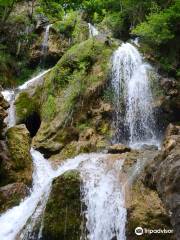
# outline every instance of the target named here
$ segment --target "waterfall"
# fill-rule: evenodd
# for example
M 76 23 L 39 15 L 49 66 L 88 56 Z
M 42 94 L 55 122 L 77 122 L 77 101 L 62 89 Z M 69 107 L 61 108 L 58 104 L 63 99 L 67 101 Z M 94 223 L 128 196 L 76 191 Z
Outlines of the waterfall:
M 9 107 L 7 111 L 8 113 L 7 119 L 6 117 L 5 122 L 6 123 L 8 128 L 15 126 L 16 122 L 16 116 L 15 103 L 16 95 L 22 91 L 27 89 L 27 88 L 32 86 L 39 82 L 51 69 L 49 69 L 40 73 L 35 77 L 34 77 L 26 82 L 22 85 L 17 88 L 18 89 L 12 90 L 7 90 L 1 91 L 2 94 L 4 98 L 9 104 L 10 107 Z
M 87 238 L 84 239 L 93 240 L 100 240 L 98 239 L 109 240 L 113 239 L 122 240 L 126 240 L 125 233 L 126 213 L 123 188 L 121 183 L 119 174 L 124 160 L 115 161 L 110 167 L 109 164 L 109 160 L 101 158 L 99 155 L 98 158 L 92 158 L 88 163 L 84 162 L 81 173 L 83 181 L 82 192 L 82 200 L 87 208 L 84 213 L 86 221 L 87 233 Z
M 48 47 L 49 33 L 50 29 L 52 25 L 53 24 L 50 24 L 45 27 L 45 31 L 42 44 L 42 48 L 41 53 L 43 54 L 41 54 L 42 56 L 40 60 L 40 65 L 43 70 L 45 64 L 47 52 L 48 52 Z
M 134 46 L 129 43 L 123 43 L 115 52 L 112 59 L 112 86 L 114 93 L 114 99 L 115 111 L 114 124 L 116 129 L 115 138 L 115 142 L 121 142 L 126 141 L 130 146 L 138 148 L 145 144 L 156 145 L 158 144 L 156 137 L 155 130 L 155 122 L 153 110 L 153 99 L 150 86 L 150 80 L 148 76 L 148 72 L 151 66 L 144 62 L 142 57 L 138 51 Z
M 96 36 L 100 34 L 99 33 L 97 29 L 90 23 L 88 23 L 89 31 L 89 37 L 91 38 Z
M 48 47 L 49 33 L 50 29 L 52 25 L 53 24 L 50 24 L 46 26 L 45 31 L 45 32 L 42 45 L 42 54 L 44 57 L 47 53 Z
M 0 233 L 0 239 L 7 240 L 14 240 L 18 233 L 22 230 L 29 218 L 35 214 L 38 216 L 37 212 L 38 204 L 40 204 L 39 207 L 40 207 L 44 197 L 50 191 L 52 180 L 57 176 L 62 174 L 66 171 L 76 168 L 82 159 L 81 157 L 73 159 L 75 161 L 68 161 L 59 167 L 58 171 L 54 171 L 49 163 L 39 152 L 32 149 L 31 153 L 33 160 L 34 169 L 33 178 L 33 187 L 30 196 L 25 199 L 21 202 L 19 206 L 14 207 L 2 215 L 0 217 L 0 226 L 1 224 Z M 24 239 L 25 232 L 20 237 Z M 29 231 L 33 229 L 28 229 Z
M 30 195 L 23 200 L 18 206 L 12 208 L 0 216 L 0 239 L 7 240 L 14 240 L 19 234 L 19 239 L 28 240 L 31 235 L 39 219 L 44 211 L 45 207 L 50 191 L 52 182 L 54 178 L 61 175 L 67 171 L 75 169 L 79 169 L 82 177 L 83 185 L 83 200 L 87 206 L 87 211 L 85 214 L 87 218 L 87 229 L 89 233 L 87 239 L 99 240 L 101 235 L 103 240 L 108 240 L 114 237 L 118 240 L 125 240 L 125 234 L 126 210 L 124 207 L 124 196 L 119 181 L 118 174 L 123 162 L 122 160 L 117 161 L 108 171 L 108 159 L 106 154 L 82 154 L 72 159 L 67 160 L 59 166 L 57 170 L 53 170 L 50 164 L 38 151 L 31 149 L 31 153 L 33 160 L 34 169 L 33 178 L 33 186 Z M 35 239 L 38 239 L 39 233 Z
M 5 123 L 6 123 L 8 128 L 12 127 L 14 126 L 16 122 L 15 115 L 15 108 L 14 104 L 15 100 L 15 91 L 13 90 L 5 90 L 1 92 L 5 100 L 9 103 L 9 107 L 7 111 L 8 113 L 8 115 L 6 119 L 5 118 Z
M 98 153 L 82 154 L 72 159 L 69 159 L 64 162 L 54 171 L 49 162 L 45 159 L 41 153 L 31 148 L 31 154 L 33 162 L 33 179 L 32 188 L 29 195 L 21 201 L 19 205 L 8 210 L 0 216 L 0 239 L 5 240 L 12 240 L 19 239 L 24 240 L 37 239 L 41 239 L 41 235 L 43 226 L 43 216 L 51 189 L 53 179 L 63 174 L 67 171 L 76 169 L 79 170 L 82 180 L 81 192 L 82 198 L 82 203 L 86 205 L 86 209 L 83 213 L 86 220 L 86 231 L 87 235 L 84 239 L 93 240 L 100 240 L 98 239 L 108 240 L 113 239 L 122 240 L 126 239 L 125 235 L 126 213 L 124 198 L 124 191 L 120 173 L 123 162 L 123 160 L 109 160 L 107 154 Z M 38 76 L 31 79 L 22 85 L 18 87 L 15 91 L 11 90 L 6 90 L 2 92 L 7 101 L 10 103 L 10 107 L 8 111 L 8 125 L 9 127 L 15 124 L 15 108 L 14 103 L 16 94 L 27 89 L 37 83 L 45 74 L 51 70 L 51 68 L 39 74 Z
M 43 78 L 47 73 L 51 71 L 51 68 L 47 70 L 45 70 L 41 72 L 36 76 L 32 78 L 20 86 L 18 88 L 19 91 L 25 90 L 39 82 L 40 79 L 44 79 Z

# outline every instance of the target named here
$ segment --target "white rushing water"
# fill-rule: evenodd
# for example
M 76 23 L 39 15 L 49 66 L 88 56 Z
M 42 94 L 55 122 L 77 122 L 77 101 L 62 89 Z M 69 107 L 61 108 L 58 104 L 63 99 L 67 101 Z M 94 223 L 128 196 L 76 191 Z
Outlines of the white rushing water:
M 112 62 L 113 63 L 112 74 L 112 85 L 115 95 L 114 100 L 116 113 L 114 123 L 117 130 L 116 136 L 116 140 L 121 142 L 122 133 L 128 137 L 126 140 L 130 146 L 135 147 L 140 147 L 144 144 L 152 144 L 157 145 L 158 143 L 156 138 L 155 129 L 156 129 L 155 124 L 153 109 L 153 100 L 150 85 L 150 81 L 148 77 L 148 71 L 150 68 L 150 66 L 144 62 L 142 57 L 138 51 L 134 46 L 129 43 L 124 43 L 115 51 Z
M 50 29 L 52 25 L 53 24 L 50 24 L 45 27 L 45 31 L 42 45 L 42 55 L 46 55 L 48 48 L 49 33 Z
M 98 239 L 108 240 L 115 239 L 120 240 L 124 240 L 126 239 L 125 235 L 126 213 L 124 198 L 124 194 L 122 185 L 119 174 L 123 163 L 123 160 L 116 161 L 113 163 L 106 159 L 104 159 L 99 156 L 95 158 L 91 158 L 90 162 L 84 162 L 82 168 L 81 174 L 83 179 L 82 194 L 83 201 L 87 209 L 84 211 L 86 221 L 87 233 L 86 239 L 91 240 L 100 240 Z
M 9 89 L 11 90 L 5 90 L 1 91 L 2 94 L 5 100 L 9 103 L 9 107 L 7 111 L 8 115 L 5 120 L 6 123 L 8 128 L 15 126 L 16 122 L 16 114 L 15 105 L 15 101 L 17 94 L 18 94 L 24 90 L 28 89 L 30 87 L 35 85 L 40 82 L 47 73 L 51 71 L 51 69 L 47 69 L 49 70 L 45 70 L 23 84 L 16 89 L 15 90 Z
M 36 76 L 25 82 L 25 83 L 18 87 L 18 90 L 23 91 L 21 90 L 25 90 L 39 82 L 39 80 L 43 78 L 47 73 L 51 71 L 51 68 L 47 70 L 45 70 L 41 72 Z
M 19 206 L 17 206 L 9 210 L 4 214 L 0 216 L 0 239 L 5 240 L 14 240 L 17 235 L 23 228 L 26 224 L 27 220 L 34 214 L 37 209 L 39 202 L 43 201 L 43 197 L 48 193 L 51 187 L 52 180 L 56 177 L 62 174 L 68 170 L 76 169 L 80 162 L 85 159 L 81 156 L 75 158 L 66 162 L 60 166 L 58 170 L 54 171 L 48 161 L 44 159 L 44 158 L 39 152 L 32 149 L 31 153 L 33 160 L 34 167 L 33 180 L 33 186 L 32 191 L 29 197 L 22 201 Z
M 95 36 L 99 35 L 99 31 L 96 29 L 98 28 L 96 28 L 90 23 L 88 23 L 89 31 L 89 37 L 92 38 L 90 37 L 95 37 Z
M 34 149 L 31 149 L 31 157 L 32 155 L 34 169 L 33 174 L 33 184 L 29 196 L 22 200 L 20 204 L 10 209 L 0 216 L 0 240 L 14 240 L 17 238 L 22 240 L 35 239 L 41 239 L 43 224 L 42 219 L 51 189 L 53 179 L 61 175 L 67 171 L 76 169 L 79 170 L 82 180 L 81 192 L 82 194 L 82 201 L 86 210 L 83 212 L 86 220 L 86 235 L 85 239 L 92 240 L 100 240 L 98 239 L 109 240 L 113 239 L 120 240 L 126 240 L 125 233 L 126 215 L 124 191 L 120 175 L 123 160 L 109 160 L 107 154 L 96 153 L 86 154 L 82 154 L 72 159 L 63 162 L 55 171 L 51 166 L 48 160 L 44 159 L 43 155 Z M 50 69 L 41 73 L 17 88 L 16 91 L 10 90 L 6 90 L 2 92 L 3 95 L 10 105 L 7 121 L 9 127 L 14 126 L 16 121 L 15 114 L 15 108 L 14 103 L 16 95 L 20 92 L 25 90 L 39 82 Z M 96 36 L 98 33 L 96 29 L 92 28 L 91 36 Z M 47 34 L 49 30 L 46 28 Z
M 126 210 L 124 207 L 124 198 L 118 176 L 120 170 L 123 162 L 122 160 L 118 161 L 109 168 L 107 155 L 103 154 L 83 154 L 78 156 L 73 159 L 70 159 L 60 165 L 57 170 L 53 170 L 48 161 L 37 151 L 31 149 L 31 153 L 33 160 L 34 167 L 33 180 L 33 186 L 30 195 L 26 198 L 17 206 L 12 208 L 2 215 L 0 217 L 0 239 L 5 240 L 14 240 L 18 234 L 20 239 L 28 239 L 40 216 L 43 212 L 50 192 L 52 181 L 54 178 L 61 175 L 67 171 L 77 169 L 81 172 L 83 183 L 83 200 L 87 206 L 87 210 L 85 214 L 87 221 L 87 229 L 89 233 L 86 239 L 95 240 L 101 239 L 108 240 L 116 236 L 118 240 L 125 240 L 125 234 Z
M 7 111 L 8 113 L 8 115 L 6 119 L 5 120 L 6 123 L 8 128 L 12 127 L 14 126 L 16 122 L 15 113 L 15 108 L 14 104 L 15 100 L 15 91 L 13 90 L 5 90 L 1 92 L 5 100 L 9 103 L 9 107 Z

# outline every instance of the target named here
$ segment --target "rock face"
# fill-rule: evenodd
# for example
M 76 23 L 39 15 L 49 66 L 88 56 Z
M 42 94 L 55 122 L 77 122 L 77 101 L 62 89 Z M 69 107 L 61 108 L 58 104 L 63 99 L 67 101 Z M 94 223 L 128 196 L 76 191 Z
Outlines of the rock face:
M 180 180 L 180 127 L 170 124 L 167 129 L 165 136 L 161 153 L 150 163 L 146 170 L 146 183 L 152 188 L 157 189 L 158 193 L 164 204 L 166 208 L 170 213 L 171 223 L 175 231 L 176 239 L 180 239 L 180 189 L 179 191 Z
M 9 169 L 11 181 L 16 181 L 23 182 L 28 185 L 31 184 L 32 178 L 32 160 L 30 154 L 30 136 L 28 131 L 25 126 L 26 125 L 18 125 L 7 130 L 7 142 L 11 160 L 10 163 L 10 169 Z
M 130 240 L 143 239 L 141 240 L 157 239 L 175 240 L 174 234 L 144 234 L 141 236 L 137 236 L 135 233 L 135 228 L 140 227 L 150 229 L 173 229 L 170 223 L 170 219 L 166 210 L 163 205 L 163 204 L 156 191 L 153 190 L 144 185 L 142 179 L 138 179 L 135 183 L 130 190 L 129 194 L 130 194 L 126 200 L 128 213 L 126 230 L 127 234 L 127 239 Z
M 127 152 L 130 152 L 131 150 L 128 146 L 121 144 L 115 144 L 113 145 L 108 148 L 108 153 L 116 154 L 120 153 L 119 154 Z
M 124 185 L 126 194 L 126 205 L 128 216 L 127 215 L 126 231 L 126 235 L 128 240 L 136 240 L 140 239 L 144 240 L 155 239 L 161 239 L 174 240 L 174 234 L 157 234 L 153 235 L 144 234 L 141 236 L 136 236 L 135 231 L 136 227 L 140 227 L 150 229 L 172 229 L 172 226 L 170 222 L 170 218 L 168 212 L 164 206 L 163 202 L 159 196 L 155 187 L 148 186 L 147 181 L 145 180 L 147 176 L 146 167 L 151 162 L 159 155 L 159 151 L 152 149 L 142 149 L 140 150 L 131 150 L 131 152 L 128 152 L 117 155 L 119 159 L 124 159 L 124 163 L 122 169 L 124 176 L 125 181 Z M 116 154 L 113 155 L 116 156 Z
M 104 40 L 94 39 L 91 39 L 75 45 L 67 51 L 53 69 L 46 77 L 43 86 L 38 88 L 31 102 L 38 100 L 39 111 L 41 118 L 41 125 L 39 130 L 33 140 L 33 146 L 41 151 L 48 157 L 62 152 L 62 159 L 72 156 L 80 152 L 88 152 L 103 148 L 107 145 L 111 135 L 111 129 L 110 122 L 112 110 L 111 105 L 105 101 L 105 87 L 108 81 L 109 65 L 109 60 L 113 50 L 113 46 L 107 46 Z M 24 104 L 20 104 L 21 99 L 17 99 L 18 105 L 18 112 L 21 113 L 21 107 Z
M 1 93 L 0 94 L 0 140 L 2 137 L 3 131 L 5 127 L 4 119 L 8 116 L 7 115 L 6 111 L 9 106 L 8 104 L 4 99 Z M 1 86 L 0 89 L 1 91 Z
M 19 182 L 15 183 L 9 184 L 3 187 L 0 187 L 0 213 L 4 212 L 15 205 L 18 205 L 21 200 L 27 195 L 28 191 L 27 186 L 23 183 L 17 183 Z
M 164 141 L 162 153 L 158 160 L 160 161 L 156 172 L 155 177 L 157 184 L 157 189 L 167 209 L 171 211 L 171 222 L 174 228 L 177 240 L 178 239 L 180 239 L 180 188 L 179 190 L 180 182 L 180 126 L 174 126 L 170 124 L 167 129 L 165 139 Z
M 161 99 L 160 109 L 165 119 L 168 123 L 171 122 L 176 122 L 180 120 L 180 113 L 179 115 L 180 109 L 180 86 L 178 78 L 177 80 L 169 78 L 162 78 L 160 82 L 161 88 L 163 89 L 163 93 L 164 93 Z
M 5 125 L 4 121 L 7 115 L 6 110 L 8 108 L 8 104 L 4 99 L 1 93 L 0 94 L 0 186 L 2 186 L 6 181 L 6 175 L 8 171 L 9 165 L 9 153 L 6 144 L 5 135 L 5 131 L 6 123 Z
M 69 171 L 61 176 L 54 180 L 51 193 L 47 204 L 44 216 L 44 220 L 43 237 L 44 240 L 57 240 L 61 239 L 72 240 L 80 239 L 81 233 L 81 213 L 80 190 L 80 184 L 81 182 L 79 174 L 77 171 Z

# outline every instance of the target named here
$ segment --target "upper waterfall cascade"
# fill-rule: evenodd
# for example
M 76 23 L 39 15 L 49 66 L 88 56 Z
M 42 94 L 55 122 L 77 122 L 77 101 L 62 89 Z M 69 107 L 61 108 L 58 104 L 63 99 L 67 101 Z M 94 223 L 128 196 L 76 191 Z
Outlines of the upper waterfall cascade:
M 52 25 L 50 24 L 46 26 L 43 40 L 42 47 L 42 55 L 46 55 L 48 48 L 49 33 L 50 29 Z
M 114 93 L 114 97 L 115 113 L 114 124 L 116 129 L 115 142 L 126 141 L 131 147 L 140 147 L 144 144 L 150 144 L 157 145 L 158 143 L 155 131 L 156 127 L 154 115 L 153 110 L 153 100 L 148 72 L 151 66 L 144 62 L 142 56 L 134 46 L 129 43 L 123 43 L 115 52 L 112 59 L 112 86 Z
M 8 128 L 13 127 L 16 123 L 16 114 L 15 105 L 15 101 L 17 94 L 18 94 L 23 91 L 35 85 L 40 82 L 43 78 L 51 69 L 49 69 L 41 72 L 36 76 L 32 78 L 17 88 L 13 90 L 12 89 L 8 90 L 5 90 L 1 92 L 4 98 L 9 104 L 8 115 L 6 119 L 5 120 L 6 123 Z
M 98 28 L 96 28 L 90 23 L 88 23 L 89 31 L 89 37 L 94 37 L 98 35 L 99 35 L 99 31 L 96 29 Z

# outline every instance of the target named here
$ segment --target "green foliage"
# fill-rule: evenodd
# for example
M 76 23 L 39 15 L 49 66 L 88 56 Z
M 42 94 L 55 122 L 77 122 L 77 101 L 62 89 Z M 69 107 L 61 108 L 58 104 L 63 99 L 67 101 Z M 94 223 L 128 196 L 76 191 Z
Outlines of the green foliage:
M 0 0 L 0 20 L 3 22 L 7 21 L 7 20 L 11 13 L 15 5 L 16 2 L 17 4 L 18 0 Z
M 180 29 L 179 31 L 180 13 L 180 0 L 174 0 L 172 4 L 168 7 L 158 12 L 152 13 L 148 16 L 146 20 L 138 25 L 133 29 L 132 33 L 140 36 L 142 41 L 150 47 L 150 54 L 155 55 L 156 59 L 160 64 L 163 69 L 171 74 L 176 75 L 176 69 L 179 63 L 179 53 L 180 49 L 179 44 L 179 37 Z
M 180 20 L 180 4 L 179 0 L 176 4 L 172 6 L 168 9 L 161 11 L 157 13 L 153 13 L 149 16 L 147 17 L 147 21 L 142 23 L 135 28 L 132 32 L 135 34 L 139 35 L 145 39 L 147 41 L 149 41 L 158 45 L 167 42 L 175 37 L 175 31 L 177 30 L 178 24 Z
M 83 42 L 75 45 L 70 49 L 65 54 L 60 60 L 55 67 L 50 73 L 48 77 L 45 82 L 45 88 L 47 93 L 48 90 L 48 95 L 52 94 L 56 95 L 56 108 L 60 114 L 63 123 L 64 119 L 66 121 L 72 116 L 73 112 L 78 111 L 78 107 L 82 105 L 83 101 L 97 86 L 105 84 L 107 77 L 110 56 L 111 56 L 113 49 L 108 46 L 102 41 L 91 39 L 88 40 Z M 48 119 L 48 114 L 43 110 L 46 113 L 42 115 L 44 119 Z M 47 108 L 48 103 L 45 102 L 43 109 Z M 49 108 L 53 110 L 53 107 Z
M 39 13 L 43 14 L 51 21 L 56 21 L 62 19 L 63 15 L 64 15 L 64 11 L 61 5 L 58 1 L 51 0 L 45 1 L 47 0 L 42 0 L 40 1 L 40 5 L 36 10 L 36 12 Z

